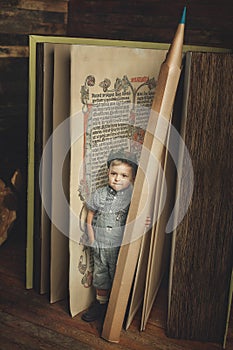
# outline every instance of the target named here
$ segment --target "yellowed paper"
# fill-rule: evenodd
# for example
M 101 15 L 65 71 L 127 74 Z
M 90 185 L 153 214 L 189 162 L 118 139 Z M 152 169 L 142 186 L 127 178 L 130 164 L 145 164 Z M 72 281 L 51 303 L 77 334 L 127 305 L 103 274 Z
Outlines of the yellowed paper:
M 83 276 L 79 273 L 78 262 L 83 254 L 83 246 L 78 243 L 83 232 L 80 230 L 79 219 L 88 191 L 94 191 L 96 187 L 106 184 L 106 160 L 111 149 L 123 148 L 132 150 L 140 156 L 141 148 L 153 98 L 155 85 L 160 66 L 165 58 L 166 51 L 159 50 L 118 47 L 107 47 L 103 48 L 96 46 L 85 46 L 73 45 L 71 59 L 71 126 L 72 140 L 76 140 L 71 147 L 71 165 L 70 200 L 71 211 L 70 224 L 70 298 L 71 314 L 74 315 L 88 306 L 93 299 L 93 288 L 83 288 L 82 281 Z M 140 116 L 136 109 L 141 107 Z M 80 199 L 79 190 L 84 200 Z M 92 139 L 88 136 L 92 132 Z
M 56 141 L 56 139 L 52 141 L 52 204 L 51 245 L 50 279 L 50 302 L 55 302 L 62 299 L 67 296 L 68 274 L 69 259 L 68 242 L 68 238 L 67 234 L 69 229 L 69 216 L 68 205 L 66 208 L 63 203 L 58 198 L 58 188 L 57 181 L 62 180 L 65 197 L 69 200 L 69 179 L 70 167 L 69 158 L 65 158 L 63 166 L 63 178 L 59 180 L 58 175 L 57 164 L 64 145 L 69 137 L 69 134 Z M 70 45 L 56 45 L 54 51 L 54 84 L 53 107 L 53 130 L 56 130 L 57 127 L 68 118 L 70 114 L 69 94 L 70 78 Z M 66 232 L 61 232 L 55 224 L 57 215 L 58 216 L 62 217 Z
M 52 119 L 51 115 L 53 99 L 53 62 L 54 44 L 44 44 L 44 94 L 43 98 L 44 102 L 43 111 L 43 148 L 51 135 L 52 129 Z M 42 203 L 41 208 L 41 279 L 40 292 L 43 294 L 48 292 L 50 287 L 49 279 L 50 271 L 50 230 L 51 226 L 50 219 Z M 41 187 L 42 185 L 42 191 L 46 191 L 49 194 L 51 191 L 51 178 L 45 175 L 43 164 L 41 164 L 42 178 Z

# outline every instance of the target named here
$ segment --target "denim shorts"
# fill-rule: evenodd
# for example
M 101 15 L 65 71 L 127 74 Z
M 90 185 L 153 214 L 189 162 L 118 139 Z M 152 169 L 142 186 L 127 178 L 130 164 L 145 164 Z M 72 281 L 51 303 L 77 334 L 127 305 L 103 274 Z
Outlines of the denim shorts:
M 96 247 L 91 249 L 93 249 L 94 268 L 93 275 L 93 286 L 98 289 L 111 289 L 115 273 L 118 256 L 120 247 L 117 247 L 103 248 Z

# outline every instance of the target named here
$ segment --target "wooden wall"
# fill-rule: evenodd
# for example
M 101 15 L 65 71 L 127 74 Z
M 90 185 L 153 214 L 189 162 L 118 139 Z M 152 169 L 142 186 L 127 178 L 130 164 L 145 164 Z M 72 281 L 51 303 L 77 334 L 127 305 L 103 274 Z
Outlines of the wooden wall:
M 0 176 L 6 182 L 9 180 L 15 168 L 20 168 L 26 183 L 27 165 L 27 141 L 28 95 L 28 51 L 29 34 L 54 35 L 66 35 L 67 29 L 68 5 L 68 0 L 55 0 L 51 1 L 43 0 L 0 0 Z
M 232 48 L 233 40 L 233 33 L 232 29 L 233 17 L 233 2 L 226 0 L 214 0 L 210 1 L 206 0 L 154 0 L 96 0 L 92 1 L 86 0 L 70 0 L 69 5 L 68 30 L 68 34 L 74 36 L 117 39 L 146 41 L 170 43 L 173 37 L 178 22 L 182 13 L 183 7 L 187 6 L 187 21 L 185 39 L 186 44 L 223 47 Z
M 13 226 L 18 227 L 23 238 L 26 231 L 26 200 L 27 164 L 27 131 L 28 109 L 28 74 L 29 34 L 54 35 L 66 35 L 67 29 L 68 7 L 68 0 L 55 0 L 51 1 L 43 0 L 38 1 L 34 0 L 0 0 L 0 177 L 5 183 L 8 186 L 15 170 L 20 169 L 23 181 L 21 190 L 18 194 L 17 222 Z

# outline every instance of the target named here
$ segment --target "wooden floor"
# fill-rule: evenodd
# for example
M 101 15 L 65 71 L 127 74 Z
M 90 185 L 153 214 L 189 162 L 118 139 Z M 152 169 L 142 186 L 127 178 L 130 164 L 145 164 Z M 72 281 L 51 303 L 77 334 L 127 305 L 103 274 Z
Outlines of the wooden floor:
M 16 232 L 12 231 L 8 239 L 0 248 L 0 350 L 35 349 L 54 349 L 58 350 L 66 349 L 73 350 L 77 349 L 88 350 L 94 349 L 105 350 L 109 349 L 140 350 L 211 350 L 222 349 L 221 345 L 212 343 L 205 343 L 193 341 L 186 341 L 167 338 L 165 332 L 166 313 L 164 305 L 165 299 L 162 287 L 154 306 L 145 332 L 138 331 L 139 318 L 137 316 L 128 330 L 122 330 L 119 344 L 109 343 L 100 337 L 100 325 L 96 322 L 88 324 L 82 321 L 79 314 L 72 319 L 69 314 L 66 300 L 50 305 L 47 295 L 40 295 L 33 290 L 25 290 L 25 242 L 24 238 L 19 236 Z M 232 321 L 228 337 L 227 350 L 233 350 L 233 342 Z

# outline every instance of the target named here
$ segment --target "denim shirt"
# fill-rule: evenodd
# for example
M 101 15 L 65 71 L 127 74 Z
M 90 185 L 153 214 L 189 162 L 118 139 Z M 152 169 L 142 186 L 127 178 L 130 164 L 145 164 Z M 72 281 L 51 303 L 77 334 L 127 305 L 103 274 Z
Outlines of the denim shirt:
M 109 186 L 105 186 L 97 189 L 91 197 L 87 204 L 87 208 L 95 212 L 95 218 L 93 226 L 95 233 L 95 238 L 98 243 L 106 244 L 107 246 L 116 245 L 120 245 L 122 240 L 123 234 L 131 199 L 133 186 L 131 185 L 125 189 L 120 191 L 116 191 Z

